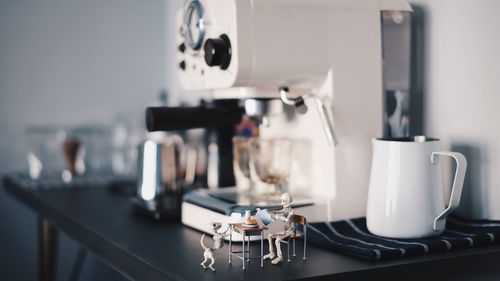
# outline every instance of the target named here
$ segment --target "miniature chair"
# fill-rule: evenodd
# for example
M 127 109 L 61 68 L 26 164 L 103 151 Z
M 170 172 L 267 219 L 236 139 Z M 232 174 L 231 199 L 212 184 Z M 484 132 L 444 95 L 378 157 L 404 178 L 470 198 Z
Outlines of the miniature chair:
M 293 225 L 293 235 L 283 240 L 281 240 L 281 243 L 283 243 L 287 244 L 287 261 L 290 262 L 290 242 L 292 242 L 293 248 L 293 256 L 296 256 L 295 251 L 295 240 L 302 238 L 302 234 L 298 233 L 297 232 L 297 227 L 298 225 L 302 225 L 303 229 L 303 238 L 304 242 L 303 257 L 304 261 L 306 258 L 306 248 L 307 230 L 306 219 L 304 216 L 296 215 L 291 215 L 293 216 L 289 219 Z

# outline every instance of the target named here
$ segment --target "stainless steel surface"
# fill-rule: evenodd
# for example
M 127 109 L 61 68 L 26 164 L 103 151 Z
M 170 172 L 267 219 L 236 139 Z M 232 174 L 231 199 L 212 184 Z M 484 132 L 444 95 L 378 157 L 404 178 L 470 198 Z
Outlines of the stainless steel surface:
M 410 102 L 412 86 L 411 85 L 411 54 L 412 50 L 411 41 L 411 13 L 407 12 L 393 11 L 383 11 L 381 17 L 383 40 L 382 44 L 383 58 L 383 83 L 385 99 L 385 115 L 384 113 L 385 131 L 383 135 L 393 137 L 404 137 L 410 135 Z
M 144 202 L 147 209 L 153 209 L 157 208 L 155 201 L 165 202 L 160 199 L 167 194 L 180 192 L 181 186 L 181 182 L 185 177 L 186 170 L 185 163 L 181 163 L 181 159 L 185 159 L 184 154 L 185 152 L 183 140 L 178 136 L 173 135 L 160 138 L 146 140 L 140 148 L 137 197 Z M 164 206 L 167 208 L 176 206 Z
M 188 45 L 193 51 L 197 51 L 201 48 L 203 40 L 205 36 L 205 32 L 204 11 L 202 4 L 196 0 L 191 0 L 187 5 L 185 9 L 184 19 L 184 23 L 181 31 Z
M 384 141 L 403 142 L 413 142 L 420 143 L 432 141 L 438 141 L 440 140 L 436 138 L 432 138 L 424 136 L 413 136 L 411 137 L 405 137 L 385 138 L 377 138 L 377 140 Z
M 277 115 L 283 113 L 283 107 L 281 102 L 277 99 L 247 99 L 244 101 L 245 115 L 250 116 Z
M 269 121 L 269 117 L 281 114 L 284 112 L 283 107 L 283 103 L 278 99 L 244 99 L 244 105 L 245 115 L 259 120 L 258 124 L 259 123 L 267 127 L 270 125 Z

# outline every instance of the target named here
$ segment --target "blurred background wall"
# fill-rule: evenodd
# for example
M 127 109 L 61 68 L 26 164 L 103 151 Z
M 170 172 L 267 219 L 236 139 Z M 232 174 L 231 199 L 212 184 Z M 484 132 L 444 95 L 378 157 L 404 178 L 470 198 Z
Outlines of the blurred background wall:
M 72 125 L 89 123 L 98 124 L 109 124 L 118 113 L 141 115 L 147 104 L 154 100 L 162 89 L 176 89 L 176 82 L 166 76 L 173 71 L 167 67 L 168 53 L 176 47 L 165 44 L 172 35 L 166 27 L 174 18 L 174 11 L 171 7 L 180 1 L 149 0 L 145 1 L 135 0 L 0 0 L 0 174 L 12 171 L 26 170 L 25 149 L 26 145 L 24 137 L 26 126 L 36 124 Z M 36 216 L 33 212 L 10 197 L 1 186 L 0 191 L 0 280 L 34 280 L 36 276 Z M 122 280 L 121 276 L 91 255 L 85 263 L 80 280 Z M 60 238 L 58 269 L 58 280 L 66 280 L 77 252 L 77 244 L 62 234 Z
M 497 123 L 500 118 L 499 108 L 500 102 L 500 18 L 497 14 L 500 10 L 500 0 L 410 0 L 411 3 L 420 7 L 424 14 L 424 51 L 423 60 L 425 134 L 441 138 L 449 149 L 461 152 L 467 157 L 468 163 L 466 178 L 458 213 L 463 216 L 479 219 L 500 220 L 500 177 L 498 172 L 500 168 L 500 130 Z

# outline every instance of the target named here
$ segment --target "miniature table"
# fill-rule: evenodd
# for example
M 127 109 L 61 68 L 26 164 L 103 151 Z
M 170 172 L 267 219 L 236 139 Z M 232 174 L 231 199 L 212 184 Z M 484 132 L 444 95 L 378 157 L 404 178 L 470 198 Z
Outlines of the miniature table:
M 231 263 L 231 258 L 233 255 L 241 259 L 243 264 L 242 268 L 245 269 L 245 262 L 251 259 L 261 259 L 261 267 L 263 267 L 263 256 L 264 258 L 263 249 L 263 242 L 264 238 L 263 235 L 264 231 L 268 229 L 268 228 L 264 226 L 250 227 L 245 227 L 241 224 L 230 224 L 231 229 L 229 243 L 229 263 Z M 250 237 L 258 235 L 262 236 L 261 237 L 260 242 L 261 243 L 260 248 L 261 251 L 260 256 L 251 258 L 250 255 Z M 242 251 L 232 251 L 232 240 L 233 232 L 236 232 L 242 235 Z M 245 250 L 245 241 L 248 236 L 247 245 L 247 250 Z M 245 254 L 247 254 L 247 258 L 245 260 Z M 238 255 L 240 252 L 242 255 Z

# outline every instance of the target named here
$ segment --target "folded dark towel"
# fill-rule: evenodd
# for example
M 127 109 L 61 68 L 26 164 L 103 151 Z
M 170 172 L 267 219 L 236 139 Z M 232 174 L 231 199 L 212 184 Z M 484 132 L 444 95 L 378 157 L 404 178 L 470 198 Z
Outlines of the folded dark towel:
M 457 250 L 498 243 L 500 242 L 500 225 L 500 221 L 475 221 L 449 217 L 447 220 L 446 229 L 441 235 L 434 237 L 415 239 L 395 239 L 382 237 L 371 234 L 367 229 L 366 224 L 366 218 L 360 218 L 326 223 L 312 223 L 307 225 L 307 240 L 323 248 L 342 253 L 370 260 L 378 260 L 411 256 L 416 256 Z

